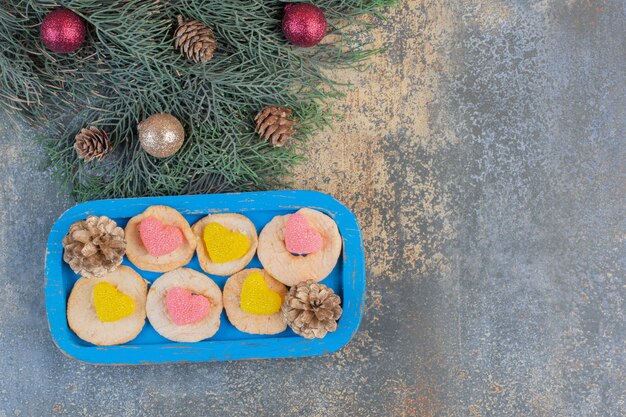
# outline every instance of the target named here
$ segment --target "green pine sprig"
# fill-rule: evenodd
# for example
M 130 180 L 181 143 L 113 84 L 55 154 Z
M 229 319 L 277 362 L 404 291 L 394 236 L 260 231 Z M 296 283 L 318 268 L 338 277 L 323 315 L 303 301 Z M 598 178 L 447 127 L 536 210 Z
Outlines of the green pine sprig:
M 379 19 L 380 8 L 394 4 L 395 0 L 324 0 L 314 3 L 324 10 L 329 21 L 329 42 L 310 49 L 290 47 L 279 28 L 284 2 L 275 0 L 172 0 L 71 0 L 61 4 L 82 16 L 89 28 L 88 38 L 79 50 L 69 55 L 54 54 L 41 45 L 38 26 L 46 13 L 60 6 L 57 1 L 47 0 L 0 1 L 0 105 L 43 129 L 41 140 L 52 175 L 67 186 L 77 200 L 249 190 L 286 186 L 284 179 L 292 166 L 302 160 L 301 151 L 308 137 L 332 120 L 332 101 L 342 95 L 341 85 L 332 80 L 332 69 L 354 66 L 379 51 L 367 48 L 368 33 L 374 26 L 361 18 L 368 13 Z M 157 160 L 142 151 L 137 139 L 136 124 L 158 111 L 171 113 L 183 122 L 186 132 L 185 145 L 175 156 Z M 206 64 L 191 63 L 174 48 L 172 36 L 178 15 L 203 22 L 214 30 L 218 44 L 214 58 Z M 254 135 L 254 114 L 266 105 L 282 105 L 292 109 L 298 121 L 298 132 L 287 147 L 275 148 Z M 74 135 L 85 126 L 96 126 L 108 132 L 115 150 L 102 161 L 85 162 L 77 159 L 73 146 Z

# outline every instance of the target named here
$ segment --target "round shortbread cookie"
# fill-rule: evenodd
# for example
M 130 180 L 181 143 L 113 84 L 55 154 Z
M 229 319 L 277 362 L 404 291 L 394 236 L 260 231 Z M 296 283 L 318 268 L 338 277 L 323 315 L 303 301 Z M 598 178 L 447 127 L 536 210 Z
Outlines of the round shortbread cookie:
M 157 272 L 167 272 L 185 265 L 192 259 L 196 246 L 196 239 L 187 221 L 179 212 L 172 208 L 165 206 L 152 206 L 147 208 L 144 212 L 130 219 L 125 229 L 125 236 L 127 241 L 126 254 L 128 258 L 134 265 L 143 270 Z M 154 256 L 150 255 L 142 242 L 139 231 L 139 225 L 146 217 L 153 217 L 160 221 L 164 226 L 173 226 L 179 228 L 183 236 L 183 241 L 181 245 L 172 252 L 161 256 Z
M 263 266 L 269 274 L 287 286 L 292 286 L 309 279 L 318 282 L 326 278 L 334 268 L 341 253 L 342 245 L 342 239 L 335 222 L 327 215 L 315 210 L 307 208 L 302 208 L 296 212 L 303 216 L 307 221 L 310 227 L 318 232 L 322 238 L 322 250 L 303 256 L 294 255 L 288 251 L 285 245 L 284 232 L 287 220 L 290 215 L 276 216 L 264 227 L 259 236 L 257 254 Z
M 243 269 L 252 259 L 256 252 L 258 241 L 256 229 L 253 223 L 246 217 L 240 214 L 230 213 L 223 213 L 209 215 L 199 220 L 193 225 L 192 230 L 197 239 L 196 250 L 200 266 L 207 273 L 220 276 L 226 276 L 231 275 Z M 249 247 L 248 251 L 240 258 L 232 261 L 221 263 L 216 263 L 212 261 L 207 250 L 204 239 L 204 230 L 207 225 L 214 222 L 226 227 L 230 232 L 241 233 L 248 239 Z
M 212 337 L 220 327 L 220 317 L 223 307 L 222 294 L 216 283 L 207 276 L 197 271 L 187 268 L 180 268 L 164 274 L 152 283 L 147 299 L 146 308 L 148 319 L 155 330 L 164 337 L 170 340 L 180 342 L 197 342 Z M 177 325 L 169 314 L 166 299 L 167 292 L 175 288 L 183 288 L 194 294 L 202 295 L 207 298 L 210 304 L 208 314 L 202 319 L 194 323 L 183 325 Z
M 283 332 L 287 327 L 280 310 L 277 313 L 269 315 L 263 315 L 248 313 L 241 308 L 241 294 L 244 283 L 249 274 L 257 272 L 262 274 L 268 288 L 278 294 L 283 300 L 289 290 L 281 283 L 276 280 L 265 271 L 257 268 L 249 268 L 241 271 L 230 277 L 225 284 L 223 295 L 224 305 L 228 319 L 237 329 L 243 332 L 254 334 L 275 334 Z
M 115 270 L 101 277 L 95 278 L 80 278 L 74 285 L 67 302 L 67 320 L 70 328 L 75 332 L 77 336 L 86 341 L 100 346 L 123 344 L 135 338 L 141 331 L 145 323 L 146 313 L 146 303 L 147 281 L 131 268 L 127 266 L 120 266 Z M 95 309 L 93 292 L 95 285 L 102 282 L 106 282 L 111 284 L 120 292 L 132 298 L 134 305 L 134 311 L 128 316 L 112 322 L 104 322 L 99 319 Z

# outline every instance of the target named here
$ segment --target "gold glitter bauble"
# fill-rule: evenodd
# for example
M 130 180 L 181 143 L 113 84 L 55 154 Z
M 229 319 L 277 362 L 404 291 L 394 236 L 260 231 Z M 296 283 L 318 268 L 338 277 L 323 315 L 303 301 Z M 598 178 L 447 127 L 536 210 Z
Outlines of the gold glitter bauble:
M 183 144 L 184 138 L 184 128 L 178 119 L 170 114 L 166 113 L 159 113 L 151 116 L 143 121 L 137 126 L 139 138 L 142 148 L 149 154 L 155 157 L 162 158 L 168 157 L 173 155 L 180 149 Z

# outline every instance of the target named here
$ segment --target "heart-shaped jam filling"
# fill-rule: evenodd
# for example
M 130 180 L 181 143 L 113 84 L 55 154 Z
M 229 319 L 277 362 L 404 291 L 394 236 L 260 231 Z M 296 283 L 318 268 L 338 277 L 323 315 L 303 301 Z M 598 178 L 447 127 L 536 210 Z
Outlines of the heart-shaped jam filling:
M 176 287 L 169 290 L 166 294 L 166 305 L 169 316 L 175 324 L 181 326 L 195 323 L 202 320 L 209 314 L 210 306 L 209 300 L 204 296 L 200 294 L 195 294 L 184 288 Z
M 135 308 L 134 300 L 130 296 L 119 291 L 115 286 L 108 282 L 98 282 L 93 289 L 93 300 L 96 313 L 99 320 L 103 322 L 114 322 L 129 316 L 134 312 Z
M 243 284 L 240 299 L 240 306 L 243 311 L 253 314 L 260 315 L 271 315 L 276 313 L 280 310 L 283 300 L 279 294 L 273 291 L 268 287 L 262 274 L 258 272 L 252 272 L 246 279 Z
M 311 227 L 305 217 L 298 213 L 294 213 L 289 216 L 287 220 L 284 232 L 285 246 L 288 251 L 295 255 L 306 255 L 318 252 L 323 248 L 323 239 L 319 232 Z
M 242 258 L 248 252 L 250 245 L 248 238 L 242 233 L 232 231 L 217 222 L 212 222 L 205 226 L 203 233 L 203 238 L 209 257 L 213 263 L 224 263 L 233 261 Z
M 166 255 L 174 251 L 183 244 L 184 237 L 182 231 L 177 227 L 169 225 L 163 225 L 156 217 L 147 217 L 141 221 L 138 227 L 141 240 L 148 253 L 153 256 L 161 256 Z

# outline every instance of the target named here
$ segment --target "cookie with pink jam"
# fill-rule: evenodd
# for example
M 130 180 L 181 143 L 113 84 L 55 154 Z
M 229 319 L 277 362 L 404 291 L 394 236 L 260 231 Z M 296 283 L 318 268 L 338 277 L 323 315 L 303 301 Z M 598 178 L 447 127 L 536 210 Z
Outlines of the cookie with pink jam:
M 316 210 L 306 208 L 302 208 L 295 213 L 282 216 L 276 216 L 265 226 L 259 235 L 257 253 L 258 257 L 266 271 L 277 280 L 288 286 L 292 286 L 309 279 L 319 282 L 328 276 L 335 266 L 341 253 L 343 242 L 336 223 L 327 215 Z
M 220 327 L 220 317 L 223 307 L 222 294 L 220 289 L 211 278 L 197 271 L 187 268 L 179 268 L 163 275 L 153 282 L 148 293 L 146 305 L 146 313 L 151 324 L 158 333 L 169 340 L 180 342 L 197 342 L 212 337 Z
M 142 213 L 130 219 L 125 229 L 125 235 L 127 240 L 126 255 L 131 262 L 140 269 L 156 272 L 166 272 L 186 265 L 192 258 L 196 248 L 196 239 L 187 220 L 175 209 L 165 206 L 150 206 Z

